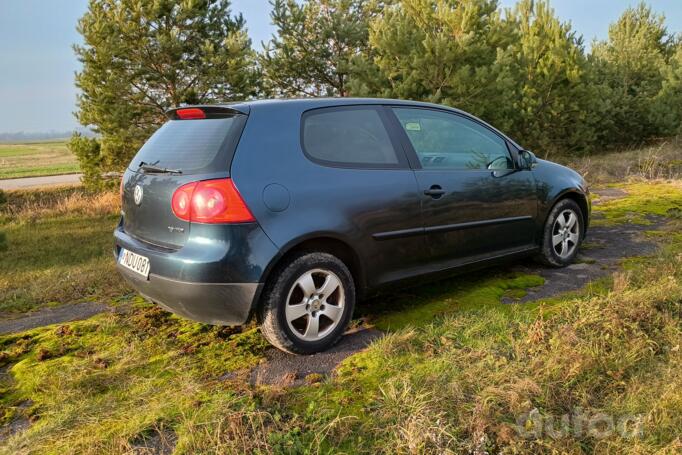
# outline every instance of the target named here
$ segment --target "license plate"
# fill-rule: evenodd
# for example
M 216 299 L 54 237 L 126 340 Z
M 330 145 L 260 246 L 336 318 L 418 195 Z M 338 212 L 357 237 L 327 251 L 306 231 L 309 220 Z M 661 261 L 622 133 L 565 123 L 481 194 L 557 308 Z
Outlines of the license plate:
M 150 268 L 149 258 L 145 257 L 132 252 L 122 248 L 119 257 L 119 264 L 128 269 L 148 279 Z

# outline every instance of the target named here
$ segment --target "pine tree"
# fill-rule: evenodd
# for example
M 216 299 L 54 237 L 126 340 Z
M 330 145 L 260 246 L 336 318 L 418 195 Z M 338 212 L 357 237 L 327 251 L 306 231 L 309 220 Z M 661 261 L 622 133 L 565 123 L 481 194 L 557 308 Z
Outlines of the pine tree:
M 655 105 L 658 111 L 657 116 L 661 123 L 662 134 L 667 135 L 682 134 L 682 40 L 676 46 L 676 50 L 670 59 L 668 64 L 664 71 L 663 77 L 662 88 L 655 101 Z
M 664 25 L 664 16 L 655 14 L 645 3 L 641 3 L 636 7 L 627 9 L 615 24 L 610 25 L 608 40 L 593 44 L 594 66 L 600 93 L 599 103 L 608 107 L 607 116 L 610 120 L 609 128 L 601 128 L 601 143 L 608 144 L 631 143 L 642 141 L 665 132 L 662 126 L 665 122 L 660 116 L 661 110 L 656 104 L 657 94 L 661 91 L 666 62 L 672 53 L 672 38 L 668 33 Z
M 593 143 L 594 110 L 592 92 L 588 83 L 587 62 L 581 37 L 572 30 L 570 23 L 562 23 L 556 16 L 548 0 L 521 0 L 514 9 L 507 12 L 507 17 L 518 36 L 505 51 L 498 54 L 498 64 L 515 84 L 512 119 L 513 124 L 508 132 L 529 147 L 544 155 L 556 150 L 563 151 L 586 148 Z
M 276 96 L 347 96 L 349 79 L 353 60 L 368 50 L 368 21 L 376 10 L 369 7 L 374 3 L 367 0 L 306 0 L 302 3 L 295 0 L 275 0 L 271 2 L 273 9 L 271 15 L 272 21 L 276 28 L 276 34 L 270 42 L 264 44 L 265 48 L 259 59 L 269 91 Z
M 91 126 L 100 136 L 95 142 L 75 135 L 69 146 L 79 158 L 87 184 L 94 186 L 101 184 L 100 174 L 105 171 L 122 169 L 149 135 L 165 120 L 164 111 L 171 107 L 187 103 L 223 102 L 245 98 L 254 94 L 254 57 L 241 15 L 231 17 L 229 0 L 90 0 L 88 10 L 79 21 L 77 29 L 83 37 L 83 45 L 73 46 L 83 68 L 76 76 L 76 84 L 80 90 L 77 117 L 82 125 Z
M 402 0 L 385 7 L 383 13 L 372 22 L 370 31 L 371 61 L 365 62 L 365 71 L 357 73 L 358 80 L 353 82 L 359 91 L 378 90 L 377 95 L 407 99 L 422 100 L 451 105 L 471 112 L 503 128 L 509 125 L 509 112 L 504 111 L 508 104 L 508 90 L 512 82 L 495 67 L 498 49 L 506 48 L 514 35 L 501 18 L 495 0 Z

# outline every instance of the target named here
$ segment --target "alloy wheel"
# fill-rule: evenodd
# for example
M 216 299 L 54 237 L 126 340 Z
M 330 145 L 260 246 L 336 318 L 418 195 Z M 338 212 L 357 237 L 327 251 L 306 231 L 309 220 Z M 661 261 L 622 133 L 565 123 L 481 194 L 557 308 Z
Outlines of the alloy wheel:
M 344 313 L 345 297 L 344 289 L 341 280 L 334 272 L 324 269 L 313 269 L 302 274 L 293 284 L 288 294 L 285 309 L 285 317 L 289 328 L 295 336 L 302 340 L 309 341 L 317 341 L 323 339 L 333 331 L 341 321 Z
M 576 214 L 573 210 L 568 209 L 561 212 L 554 223 L 552 231 L 552 246 L 556 254 L 561 258 L 567 258 L 574 252 L 578 245 L 580 237 L 580 228 L 578 218 Z

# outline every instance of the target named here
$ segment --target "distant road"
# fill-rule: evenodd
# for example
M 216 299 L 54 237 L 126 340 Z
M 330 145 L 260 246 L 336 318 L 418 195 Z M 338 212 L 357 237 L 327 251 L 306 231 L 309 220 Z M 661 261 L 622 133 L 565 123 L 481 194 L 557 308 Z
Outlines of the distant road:
M 37 177 L 31 177 L 11 179 L 6 179 L 0 180 L 0 189 L 5 190 L 14 190 L 32 188 L 36 188 L 65 185 L 75 185 L 80 184 L 80 178 L 83 174 L 66 174 L 64 175 L 45 176 Z

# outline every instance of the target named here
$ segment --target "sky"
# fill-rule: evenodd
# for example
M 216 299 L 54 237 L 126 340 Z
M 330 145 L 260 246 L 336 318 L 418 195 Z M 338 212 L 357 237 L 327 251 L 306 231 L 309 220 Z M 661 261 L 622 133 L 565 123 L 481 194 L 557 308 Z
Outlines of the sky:
M 76 90 L 73 82 L 75 73 L 79 68 L 79 64 L 73 53 L 72 44 L 81 41 L 75 29 L 76 23 L 87 7 L 87 0 L 0 0 L 0 103 L 0 133 L 25 131 L 30 132 L 62 131 L 71 130 L 79 125 L 73 115 L 75 110 Z M 571 22 L 575 30 L 584 36 L 586 44 L 594 38 L 606 38 L 609 24 L 615 21 L 627 6 L 636 4 L 639 0 L 553 0 L 552 4 L 557 14 L 562 20 Z M 274 31 L 269 18 L 270 7 L 267 0 L 232 0 L 232 10 L 243 14 L 255 48 L 261 49 L 261 42 L 269 40 Z M 682 0 L 648 0 L 656 12 L 665 14 L 668 31 L 682 33 Z M 500 0 L 501 6 L 512 6 L 516 0 Z

